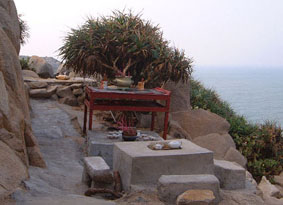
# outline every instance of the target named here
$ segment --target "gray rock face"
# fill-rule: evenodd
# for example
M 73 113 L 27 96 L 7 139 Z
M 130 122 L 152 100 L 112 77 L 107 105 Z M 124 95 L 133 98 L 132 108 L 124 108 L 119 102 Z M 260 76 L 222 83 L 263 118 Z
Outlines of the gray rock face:
M 61 63 L 56 59 L 52 57 L 43 57 L 44 60 L 52 66 L 53 71 L 54 75 L 57 71 L 57 70 Z
M 217 178 L 213 175 L 162 175 L 159 180 L 157 187 L 158 191 L 158 195 L 160 199 L 168 204 L 175 204 L 177 197 L 181 194 L 188 190 L 198 189 L 207 190 L 211 190 L 215 197 L 215 201 L 214 199 L 213 204 L 217 204 L 220 202 L 221 198 L 219 190 L 219 182 Z
M 13 0 L 0 0 L 0 96 L 0 127 L 2 133 L 9 133 L 4 135 L 0 134 L 0 199 L 10 193 L 20 185 L 21 181 L 28 177 L 27 169 L 26 167 L 29 163 L 29 158 L 34 157 L 28 155 L 26 146 L 37 146 L 37 142 L 28 135 L 28 131 L 31 131 L 30 123 L 30 119 L 28 101 L 21 72 L 21 67 L 19 62 L 18 53 L 20 49 L 20 32 L 17 12 Z M 25 144 L 25 140 L 33 140 L 33 143 Z
M 246 171 L 242 167 L 231 162 L 226 161 L 222 160 L 214 160 L 214 172 L 215 176 L 219 179 L 220 183 L 220 187 L 224 189 L 234 190 L 235 189 L 243 189 L 245 188 L 246 178 Z
M 212 133 L 207 135 L 198 137 L 193 139 L 193 142 L 200 146 L 208 149 L 214 152 L 214 158 L 219 159 L 223 159 L 226 153 L 229 149 L 231 147 L 236 148 L 235 144 L 231 136 L 228 134 L 221 135 L 216 133 Z
M 42 78 L 52 78 L 54 75 L 53 69 L 51 65 L 44 60 L 43 58 L 36 56 L 32 56 L 29 60 L 29 66 L 33 69 L 35 69 L 36 73 Z

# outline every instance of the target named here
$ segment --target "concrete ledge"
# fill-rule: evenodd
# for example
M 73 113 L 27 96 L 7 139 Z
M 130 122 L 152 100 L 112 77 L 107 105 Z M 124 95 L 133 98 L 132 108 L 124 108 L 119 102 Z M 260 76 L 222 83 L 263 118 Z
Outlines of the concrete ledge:
M 215 197 L 212 204 L 215 204 L 219 203 L 221 199 L 219 191 L 219 182 L 217 178 L 213 175 L 164 175 L 162 176 L 161 176 L 158 182 L 158 194 L 159 198 L 167 204 L 175 204 L 178 196 L 188 190 L 192 190 L 196 189 L 201 190 L 211 190 L 213 193 Z
M 243 189 L 245 188 L 246 176 L 246 170 L 239 165 L 236 165 L 236 163 L 231 162 L 223 160 L 214 160 L 214 171 L 215 175 L 218 179 L 220 182 L 220 187 L 224 189 L 234 190 L 237 189 Z

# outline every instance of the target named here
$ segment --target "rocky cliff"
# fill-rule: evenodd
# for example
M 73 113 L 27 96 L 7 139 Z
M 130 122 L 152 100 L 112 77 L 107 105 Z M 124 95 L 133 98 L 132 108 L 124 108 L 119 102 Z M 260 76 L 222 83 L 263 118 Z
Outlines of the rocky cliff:
M 22 180 L 28 177 L 27 166 L 31 165 L 44 167 L 45 165 L 40 153 L 36 139 L 33 135 L 30 124 L 30 117 L 28 101 L 21 72 L 21 67 L 18 58 L 20 47 L 20 30 L 17 12 L 13 0 L 0 0 L 0 199 L 9 194 L 17 187 L 18 187 Z

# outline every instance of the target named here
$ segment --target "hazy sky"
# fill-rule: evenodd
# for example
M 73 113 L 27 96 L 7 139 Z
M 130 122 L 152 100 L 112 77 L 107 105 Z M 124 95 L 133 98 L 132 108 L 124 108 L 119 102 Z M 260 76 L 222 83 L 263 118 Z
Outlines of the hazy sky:
M 278 66 L 283 67 L 283 0 L 173 0 L 81 0 L 77 1 L 67 0 L 14 0 L 19 14 L 24 14 L 23 20 L 26 20 L 30 28 L 30 38 L 26 44 L 21 48 L 21 55 L 27 55 L 50 56 L 57 57 L 57 50 L 62 44 L 62 40 L 70 28 L 75 28 L 85 22 L 87 16 L 97 17 L 101 15 L 109 15 L 113 9 L 131 9 L 137 13 L 142 11 L 144 19 L 150 20 L 155 24 L 159 24 L 164 33 L 164 37 L 171 42 L 172 45 L 185 50 L 186 56 L 194 58 L 194 65 L 231 66 Z

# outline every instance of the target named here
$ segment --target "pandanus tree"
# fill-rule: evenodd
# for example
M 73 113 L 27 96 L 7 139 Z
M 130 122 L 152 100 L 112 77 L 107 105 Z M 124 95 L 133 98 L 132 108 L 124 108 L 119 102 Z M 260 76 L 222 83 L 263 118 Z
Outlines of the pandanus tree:
M 169 46 L 169 42 L 164 40 L 162 32 L 158 26 L 154 26 L 151 22 L 141 19 L 141 15 L 135 15 L 131 12 L 127 13 L 118 11 L 114 11 L 111 16 L 96 18 L 89 18 L 83 25 L 76 29 L 72 29 L 67 35 L 64 40 L 63 46 L 59 49 L 59 53 L 66 67 L 72 68 L 75 72 L 85 76 L 107 75 L 108 79 L 112 79 L 119 75 L 131 75 L 135 84 L 143 78 L 145 79 L 146 87 L 153 87 L 158 86 L 170 79 L 176 82 L 180 80 L 187 81 L 192 71 L 192 60 L 186 57 L 183 51 Z

